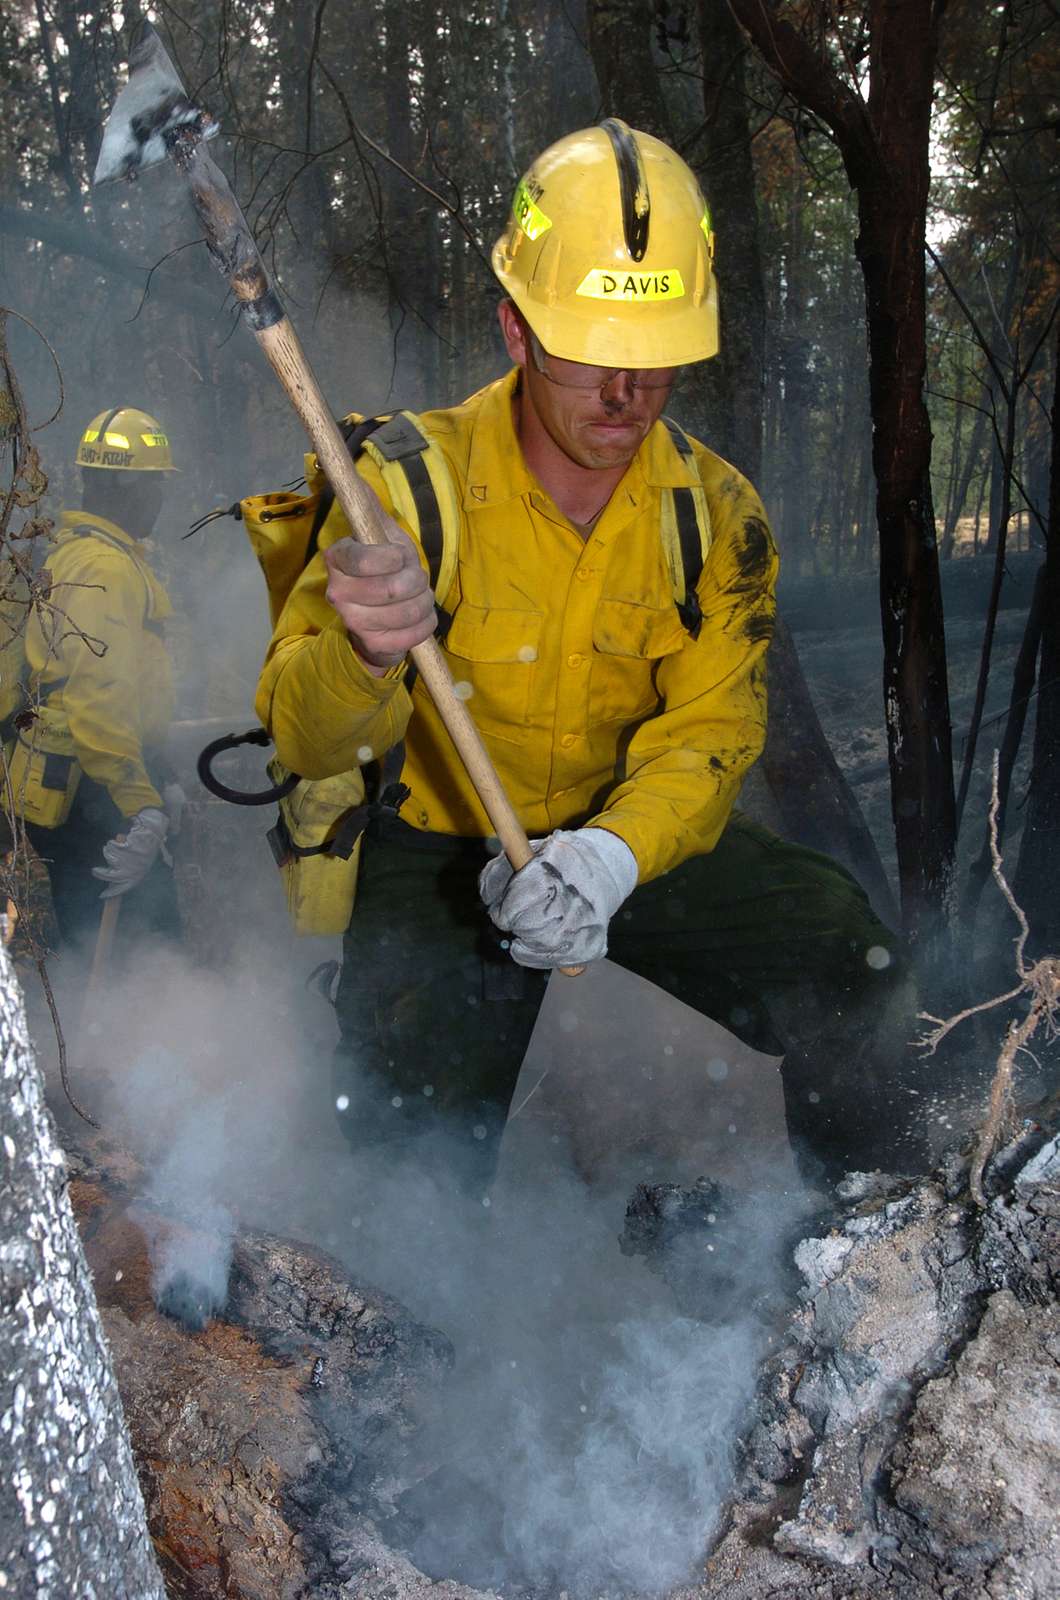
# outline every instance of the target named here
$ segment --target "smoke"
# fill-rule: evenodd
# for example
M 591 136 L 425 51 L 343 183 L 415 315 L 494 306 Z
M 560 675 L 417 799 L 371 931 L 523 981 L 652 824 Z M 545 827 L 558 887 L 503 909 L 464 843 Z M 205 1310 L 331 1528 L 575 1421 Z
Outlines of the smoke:
M 386 1286 L 423 1301 L 443 1278 L 444 1309 L 427 1306 L 456 1347 L 456 1367 L 439 1409 L 410 1453 L 408 1488 L 395 1494 L 395 1537 L 430 1576 L 455 1577 L 478 1587 L 532 1586 L 578 1594 L 659 1593 L 688 1575 L 705 1551 L 727 1488 L 734 1439 L 748 1408 L 764 1333 L 754 1294 L 776 1277 L 775 1236 L 763 1237 L 756 1261 L 745 1255 L 735 1281 L 720 1284 L 710 1323 L 682 1314 L 666 1284 L 643 1260 L 622 1255 L 619 1244 L 627 1192 L 595 1194 L 552 1157 L 536 1185 L 522 1167 L 518 1189 L 498 1198 L 486 1223 L 450 1210 L 447 1223 L 430 1231 L 433 1274 L 425 1280 L 421 1253 L 407 1248 L 415 1221 L 395 1216 L 397 1173 L 381 1199 L 374 1236 L 356 1252 L 363 1261 L 374 1251 L 373 1276 L 387 1271 L 382 1253 L 397 1221 L 402 1242 Z M 722 1266 L 699 1242 L 702 1276 Z
M 455 1349 L 455 1367 L 440 1391 L 416 1401 L 424 1425 L 390 1457 L 363 1464 L 357 1487 L 375 1507 L 381 1534 L 430 1575 L 488 1587 L 593 1595 L 661 1593 L 692 1573 L 708 1547 L 729 1482 L 735 1440 L 747 1419 L 779 1271 L 779 1248 L 800 1198 L 755 1191 L 730 1196 L 728 1213 L 681 1235 L 670 1255 L 623 1249 L 624 1218 L 637 1173 L 613 1175 L 603 1190 L 586 1185 L 551 1134 L 543 1134 L 539 1159 L 502 1160 L 496 1180 L 483 1186 L 480 1141 L 460 1122 L 441 1123 L 414 1142 L 351 1149 L 338 1129 L 329 1061 L 336 1029 L 328 1005 L 301 985 L 305 960 L 285 962 L 267 917 L 223 972 L 198 970 L 178 950 L 145 949 L 97 1015 L 108 1081 L 94 1080 L 92 1105 L 107 1131 L 139 1155 L 145 1175 L 136 1210 L 151 1247 L 155 1299 L 192 1329 L 222 1307 L 234 1233 L 255 1226 L 307 1241 L 340 1257 L 354 1279 L 395 1295 L 418 1319 L 441 1330 Z M 354 1103 L 374 1130 L 386 1112 L 367 1079 Z

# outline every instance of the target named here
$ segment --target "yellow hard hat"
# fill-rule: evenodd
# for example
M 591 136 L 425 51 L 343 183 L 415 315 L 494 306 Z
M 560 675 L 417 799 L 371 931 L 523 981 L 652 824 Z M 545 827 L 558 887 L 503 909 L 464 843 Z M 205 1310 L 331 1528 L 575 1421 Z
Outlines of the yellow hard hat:
M 154 417 L 134 407 L 120 407 L 98 414 L 83 432 L 75 457 L 75 464 L 81 467 L 136 471 L 175 471 L 168 437 Z
M 666 367 L 706 359 L 718 351 L 717 293 L 712 265 L 714 243 L 709 210 L 692 170 L 668 145 L 613 118 L 570 135 L 549 147 L 533 164 L 517 186 L 508 225 L 492 251 L 493 271 L 548 353 L 582 363 L 634 367 Z

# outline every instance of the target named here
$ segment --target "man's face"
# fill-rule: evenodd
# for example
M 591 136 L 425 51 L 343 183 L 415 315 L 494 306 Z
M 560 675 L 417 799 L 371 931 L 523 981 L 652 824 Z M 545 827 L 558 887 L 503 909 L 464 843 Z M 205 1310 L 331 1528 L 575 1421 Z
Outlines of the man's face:
M 612 469 L 629 463 L 665 407 L 675 375 L 674 369 L 654 369 L 637 371 L 602 369 L 548 355 L 513 305 L 506 301 L 500 308 L 501 323 L 510 356 L 523 367 L 522 404 L 560 450 L 575 463 L 588 469 Z

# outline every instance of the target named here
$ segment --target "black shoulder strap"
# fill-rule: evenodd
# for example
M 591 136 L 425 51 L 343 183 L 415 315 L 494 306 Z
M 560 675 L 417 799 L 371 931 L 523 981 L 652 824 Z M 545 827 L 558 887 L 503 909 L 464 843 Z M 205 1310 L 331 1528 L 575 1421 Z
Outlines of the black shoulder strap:
M 430 582 L 434 589 L 440 572 L 444 542 L 444 532 L 439 504 L 423 457 L 430 443 L 406 414 L 400 412 L 390 416 L 377 416 L 342 425 L 343 434 L 352 458 L 358 460 L 365 441 L 372 435 L 374 445 L 385 459 L 399 463 L 408 480 L 419 518 L 421 544 L 427 557 Z M 333 504 L 335 494 L 329 485 L 321 493 L 308 542 L 305 561 L 307 565 L 317 551 L 319 535 Z M 440 625 L 445 617 L 440 610 Z
M 360 421 L 346 420 L 339 424 L 345 442 L 353 460 L 357 459 L 361 453 L 364 441 L 371 433 L 383 425 L 385 417 L 368 417 Z M 334 489 L 326 482 L 320 494 L 307 544 L 303 567 L 307 566 L 317 552 L 320 533 L 334 503 Z
M 702 614 L 698 596 L 698 583 L 703 564 L 703 542 L 693 494 L 689 488 L 677 487 L 672 490 L 684 578 L 685 598 L 676 604 L 682 623 L 693 639 L 698 637 L 702 621 Z M 662 419 L 676 448 L 684 459 L 690 462 L 694 459 L 692 445 L 686 434 L 672 418 L 664 415 Z
M 442 562 L 444 532 L 440 508 L 423 456 L 429 446 L 428 440 L 407 414 L 397 413 L 382 425 L 375 434 L 372 442 L 386 460 L 400 463 L 408 481 L 416 507 L 420 528 L 420 542 L 428 561 L 428 570 L 432 588 L 436 585 Z

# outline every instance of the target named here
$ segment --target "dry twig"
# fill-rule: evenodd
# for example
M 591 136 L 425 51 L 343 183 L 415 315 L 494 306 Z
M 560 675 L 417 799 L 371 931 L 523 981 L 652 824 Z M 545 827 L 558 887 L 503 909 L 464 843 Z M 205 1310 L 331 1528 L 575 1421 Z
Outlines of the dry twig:
M 999 753 L 995 749 L 993 761 L 992 794 L 989 816 L 989 836 L 993 877 L 1017 920 L 1019 932 L 1015 942 L 1015 963 L 1019 983 L 1001 995 L 967 1008 L 946 1020 L 921 1012 L 921 1019 L 936 1026 L 921 1038 L 920 1045 L 932 1055 L 942 1040 L 963 1020 L 1026 996 L 1030 1003 L 1023 1019 L 1009 1022 L 999 1053 L 990 1092 L 987 1114 L 976 1140 L 969 1175 L 970 1190 L 978 1207 L 987 1205 L 982 1182 L 986 1166 L 997 1146 L 1001 1131 L 1010 1108 L 1016 1060 L 1021 1051 L 1029 1053 L 1029 1043 L 1042 1025 L 1050 1038 L 1060 1033 L 1060 958 L 1047 957 L 1028 963 L 1025 952 L 1030 930 L 1025 916 L 1004 875 L 998 839 L 999 791 Z

